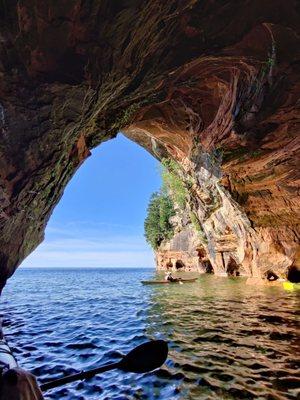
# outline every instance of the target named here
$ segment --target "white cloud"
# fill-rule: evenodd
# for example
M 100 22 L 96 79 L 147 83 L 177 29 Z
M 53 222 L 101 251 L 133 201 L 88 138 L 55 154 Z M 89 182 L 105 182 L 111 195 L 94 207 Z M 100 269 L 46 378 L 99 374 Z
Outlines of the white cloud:
M 45 241 L 22 263 L 22 267 L 53 267 L 57 268 L 64 267 L 80 268 L 91 267 L 154 267 L 154 259 L 152 251 L 146 243 L 142 235 L 135 235 L 127 233 L 117 235 L 109 232 L 114 228 L 105 224 L 87 224 L 83 221 L 65 225 L 64 227 L 50 225 L 47 229 Z M 125 232 L 131 231 L 123 226 Z

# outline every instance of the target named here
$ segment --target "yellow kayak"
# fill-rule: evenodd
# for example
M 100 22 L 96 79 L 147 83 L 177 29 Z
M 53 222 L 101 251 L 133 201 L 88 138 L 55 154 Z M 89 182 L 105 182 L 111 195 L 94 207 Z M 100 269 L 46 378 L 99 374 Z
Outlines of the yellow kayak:
M 283 288 L 288 291 L 294 291 L 292 290 L 296 289 L 296 285 L 294 283 L 290 282 L 286 282 L 288 281 L 284 282 L 283 283 Z

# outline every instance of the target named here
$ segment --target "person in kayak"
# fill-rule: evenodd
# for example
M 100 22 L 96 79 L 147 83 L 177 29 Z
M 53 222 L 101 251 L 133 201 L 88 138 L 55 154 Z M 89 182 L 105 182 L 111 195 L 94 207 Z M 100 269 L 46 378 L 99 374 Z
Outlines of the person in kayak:
M 167 272 L 165 276 L 165 280 L 172 282 L 177 282 L 178 280 L 178 279 L 173 277 L 171 273 L 172 272 Z
M 44 398 L 40 389 L 37 382 L 36 378 L 29 372 L 19 368 L 12 368 L 3 373 L 1 377 L 0 388 L 0 400 L 43 400 Z

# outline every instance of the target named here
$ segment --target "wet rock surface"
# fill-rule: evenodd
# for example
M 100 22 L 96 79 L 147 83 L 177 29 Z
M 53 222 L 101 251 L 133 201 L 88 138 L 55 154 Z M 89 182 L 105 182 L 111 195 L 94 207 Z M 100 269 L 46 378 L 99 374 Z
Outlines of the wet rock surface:
M 160 159 L 174 158 L 193 182 L 190 188 L 190 207 L 202 227 L 201 244 L 215 270 L 226 270 L 229 260 L 234 260 L 242 271 L 249 276 L 261 276 L 271 268 L 275 274 L 285 275 L 291 266 L 299 267 L 299 112 L 299 4 L 295 1 L 196 1 L 192 0 L 168 1 L 147 1 L 143 0 L 110 2 L 98 0 L 86 2 L 66 0 L 62 2 L 27 0 L 5 2 L 0 13 L 0 202 L 0 277 L 1 287 L 23 260 L 43 239 L 45 226 L 67 183 L 93 147 L 113 137 L 120 130 Z

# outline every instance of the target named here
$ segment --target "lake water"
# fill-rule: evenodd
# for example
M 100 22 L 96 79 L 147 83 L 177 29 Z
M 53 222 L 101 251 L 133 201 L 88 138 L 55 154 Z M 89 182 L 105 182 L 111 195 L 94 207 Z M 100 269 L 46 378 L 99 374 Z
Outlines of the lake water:
M 278 399 L 296 399 L 299 394 L 299 343 L 297 339 L 297 312 L 299 308 L 299 291 L 285 291 L 281 288 L 248 287 L 242 277 L 232 279 L 203 275 L 193 284 L 142 286 L 140 280 L 155 278 L 155 271 L 148 269 L 20 269 L 8 283 L 1 298 L 1 313 L 4 319 L 4 329 L 7 338 L 14 351 L 20 366 L 33 372 L 40 382 L 109 362 L 119 360 L 120 356 L 148 339 L 159 338 L 169 341 L 170 352 L 167 363 L 160 369 L 149 374 L 139 375 L 111 371 L 86 382 L 79 382 L 47 392 L 46 399 L 92 399 L 96 400 L 155 399 Z

